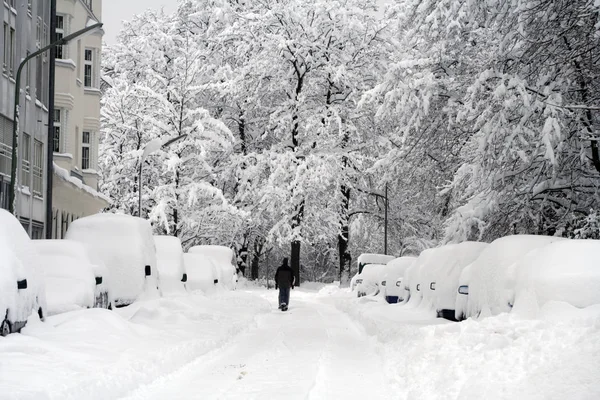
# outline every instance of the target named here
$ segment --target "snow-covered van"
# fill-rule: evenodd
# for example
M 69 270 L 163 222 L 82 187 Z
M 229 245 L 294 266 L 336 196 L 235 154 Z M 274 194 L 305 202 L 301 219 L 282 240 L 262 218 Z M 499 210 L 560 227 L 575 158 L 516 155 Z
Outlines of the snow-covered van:
M 181 242 L 179 238 L 172 236 L 163 236 L 159 235 L 154 237 L 154 241 L 156 249 L 157 262 L 157 266 L 159 274 L 159 283 L 162 293 L 172 292 L 173 293 L 182 293 L 186 291 L 185 287 L 188 277 L 184 267 L 183 252 Z
M 128 305 L 141 298 L 154 297 L 159 296 L 158 283 L 158 274 L 154 241 L 150 224 L 147 220 L 127 215 L 119 214 L 102 213 L 75 220 L 70 226 L 66 235 L 66 239 L 77 241 L 83 244 L 93 263 L 98 263 L 103 265 L 107 268 L 110 275 L 110 284 L 115 306 L 119 307 Z
M 459 280 L 459 287 L 455 305 L 455 313 L 457 320 L 472 317 L 496 315 L 511 310 L 513 303 L 517 262 L 531 251 L 557 241 L 566 239 L 558 237 L 527 235 L 512 235 L 497 239 L 487 246 L 470 266 L 463 271 Z M 467 296 L 466 302 L 461 296 Z
M 40 260 L 31 240 L 18 220 L 6 210 L 0 209 L 0 269 L 0 335 L 5 336 L 14 332 L 19 332 L 26 324 L 31 314 L 35 312 L 42 321 L 46 314 L 46 301 L 42 277 L 39 271 Z
M 238 280 L 238 276 L 236 270 L 236 262 L 235 255 L 232 249 L 226 246 L 212 245 L 200 245 L 191 247 L 188 251 L 188 253 L 195 254 L 202 254 L 211 258 L 214 260 L 218 268 L 219 276 L 219 281 L 223 287 L 232 290 L 236 288 Z
M 363 279 L 360 275 L 366 265 L 375 264 L 384 265 L 388 262 L 394 259 L 395 257 L 387 255 L 366 253 L 360 255 L 357 261 L 357 272 L 351 281 L 351 290 L 354 291 L 358 285 L 362 283 Z M 378 277 L 377 281 L 379 285 L 380 280 Z
M 421 280 L 423 297 L 422 306 L 427 307 L 436 312 L 437 316 L 451 320 L 455 320 L 455 313 L 456 297 L 459 284 L 459 278 L 463 269 L 473 262 L 488 245 L 487 243 L 467 241 L 459 244 L 451 244 L 436 248 L 435 255 L 427 264 L 423 266 Z
M 404 296 L 405 292 L 403 280 L 405 271 L 413 264 L 417 257 L 406 256 L 393 259 L 387 263 L 384 271 L 384 275 L 382 283 L 385 298 L 388 303 L 398 303 L 404 301 Z
M 183 257 L 185 268 L 187 275 L 187 286 L 188 290 L 193 291 L 199 290 L 205 293 L 208 293 L 214 290 L 219 281 L 218 279 L 219 273 L 216 262 L 212 258 L 200 253 L 184 253 Z
M 105 267 L 98 265 L 92 264 L 84 247 L 81 243 L 71 240 L 36 240 L 32 242 L 41 258 L 48 309 L 48 316 L 81 308 L 109 308 L 111 300 L 108 285 L 108 273 Z
M 516 280 L 513 303 L 513 311 L 525 317 L 535 317 L 542 307 L 550 302 L 562 302 L 578 308 L 583 308 L 600 304 L 600 240 L 562 240 L 553 242 L 530 252 L 518 261 L 516 267 Z

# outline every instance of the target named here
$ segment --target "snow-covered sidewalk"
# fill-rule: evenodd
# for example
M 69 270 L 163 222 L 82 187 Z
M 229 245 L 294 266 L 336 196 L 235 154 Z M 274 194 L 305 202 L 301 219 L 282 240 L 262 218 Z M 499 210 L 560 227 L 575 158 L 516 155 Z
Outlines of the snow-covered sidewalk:
M 377 298 L 356 298 L 350 293 L 328 285 L 321 290 L 308 286 L 292 291 L 290 311 L 283 313 L 276 309 L 277 291 L 252 288 L 208 296 L 196 295 L 149 300 L 115 311 L 93 309 L 68 313 L 49 318 L 46 323 L 34 322 L 20 334 L 0 339 L 0 399 L 310 399 L 567 399 L 583 400 L 600 398 L 600 309 L 596 306 L 580 311 L 557 303 L 546 308 L 539 319 L 523 319 L 507 314 L 476 321 L 453 323 L 433 318 L 429 312 L 398 305 L 389 305 Z

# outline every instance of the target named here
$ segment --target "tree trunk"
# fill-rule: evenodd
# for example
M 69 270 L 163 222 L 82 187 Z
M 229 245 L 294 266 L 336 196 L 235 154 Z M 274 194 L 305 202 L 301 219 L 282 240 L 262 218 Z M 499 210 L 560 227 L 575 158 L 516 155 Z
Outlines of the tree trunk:
M 300 260 L 301 246 L 301 242 L 297 240 L 293 240 L 291 244 L 291 267 L 294 273 L 294 277 L 295 281 L 294 286 L 300 286 L 300 273 L 299 275 L 300 267 Z
M 349 228 L 348 213 L 350 194 L 350 189 L 343 185 L 341 188 L 343 198 L 341 214 L 342 220 L 341 232 L 338 236 L 338 247 L 339 269 L 339 273 L 340 287 L 348 287 L 350 280 L 351 256 L 348 249 L 349 237 Z
M 251 280 L 259 280 L 259 260 L 262 255 L 262 251 L 265 243 L 263 238 L 258 237 L 254 242 L 254 250 L 251 263 Z

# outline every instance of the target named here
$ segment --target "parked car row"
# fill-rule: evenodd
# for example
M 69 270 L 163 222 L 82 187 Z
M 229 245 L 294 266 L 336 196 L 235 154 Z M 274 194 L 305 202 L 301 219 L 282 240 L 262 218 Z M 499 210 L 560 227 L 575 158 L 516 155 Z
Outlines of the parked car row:
M 446 245 L 425 250 L 417 257 L 399 257 L 371 270 L 363 268 L 353 279 L 352 289 L 358 297 L 383 293 L 388 303 L 400 303 L 433 311 L 440 317 L 452 320 L 460 320 L 471 317 L 482 317 L 508 312 L 517 307 L 523 309 L 539 307 L 550 301 L 563 301 L 579 308 L 600 303 L 600 240 L 578 240 L 555 237 L 528 235 L 512 235 L 495 240 L 491 243 L 467 242 Z M 369 289 L 365 290 L 357 282 L 369 282 Z
M 188 253 L 184 253 L 179 238 L 168 236 L 153 236 L 150 223 L 140 218 L 116 214 L 98 214 L 73 221 L 63 240 L 31 240 L 19 222 L 12 214 L 0 209 L 0 326 L 0 335 L 5 336 L 23 328 L 32 312 L 37 312 L 40 318 L 81 308 L 109 308 L 126 306 L 137 300 L 159 296 L 166 293 L 184 293 L 195 290 L 209 291 L 218 286 L 230 290 L 236 289 L 237 277 L 233 250 L 223 246 L 193 246 Z

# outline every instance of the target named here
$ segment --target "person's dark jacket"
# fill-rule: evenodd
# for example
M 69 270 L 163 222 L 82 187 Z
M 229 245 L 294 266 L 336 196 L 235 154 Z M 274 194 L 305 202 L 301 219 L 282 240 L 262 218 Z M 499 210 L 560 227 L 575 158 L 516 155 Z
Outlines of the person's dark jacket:
M 282 264 L 277 270 L 275 275 L 275 279 L 276 287 L 287 288 L 294 288 L 294 271 L 286 264 Z

